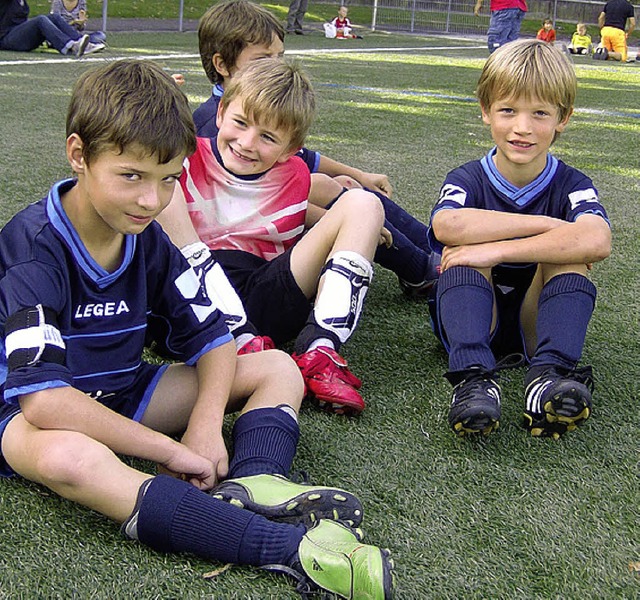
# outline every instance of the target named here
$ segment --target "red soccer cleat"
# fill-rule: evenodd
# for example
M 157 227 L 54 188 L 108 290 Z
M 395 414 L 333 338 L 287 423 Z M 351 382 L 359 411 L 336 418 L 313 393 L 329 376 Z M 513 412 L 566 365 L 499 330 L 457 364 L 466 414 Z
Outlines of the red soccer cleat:
M 293 354 L 292 357 L 301 370 L 306 386 L 307 397 L 321 408 L 337 414 L 354 415 L 359 414 L 366 407 L 361 395 L 356 391 L 362 386 L 361 380 L 351 373 L 347 367 L 347 361 L 334 350 L 328 347 L 319 347 L 302 354 Z
M 255 336 L 237 351 L 238 356 L 274 349 L 276 348 L 275 344 L 269 336 Z

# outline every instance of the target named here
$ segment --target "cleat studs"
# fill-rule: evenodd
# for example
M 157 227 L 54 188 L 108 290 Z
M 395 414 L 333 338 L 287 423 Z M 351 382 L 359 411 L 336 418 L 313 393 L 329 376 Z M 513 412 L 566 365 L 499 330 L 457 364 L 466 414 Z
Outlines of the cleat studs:
M 235 498 L 233 498 L 228 502 L 231 504 L 236 506 L 240 508 L 244 508 L 244 504 L 239 500 Z
M 285 506 L 287 511 L 292 511 L 298 506 L 298 502 L 294 501 Z
M 339 520 L 339 514 L 337 510 L 335 508 L 332 512 L 333 520 Z
M 347 499 L 344 495 L 338 494 L 336 494 L 333 496 L 334 500 L 335 500 L 339 502 L 346 502 L 347 500 Z
M 321 494 L 317 493 L 313 494 L 309 494 L 307 497 L 307 500 L 312 501 L 316 501 L 320 499 L 321 499 Z
M 356 516 L 360 516 L 361 515 L 361 511 L 358 509 L 354 511 L 354 515 Z

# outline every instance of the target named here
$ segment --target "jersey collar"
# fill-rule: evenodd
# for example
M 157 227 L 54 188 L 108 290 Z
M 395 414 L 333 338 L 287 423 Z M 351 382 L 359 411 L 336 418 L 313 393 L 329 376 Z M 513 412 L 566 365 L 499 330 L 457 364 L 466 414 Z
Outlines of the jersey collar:
M 87 250 L 63 208 L 60 196 L 73 187 L 78 182 L 74 179 L 67 179 L 58 182 L 50 189 L 47 199 L 46 210 L 49 221 L 53 227 L 63 239 L 81 270 L 101 288 L 105 288 L 119 277 L 121 273 L 125 271 L 131 262 L 136 248 L 136 235 L 125 234 L 124 253 L 122 262 L 118 269 L 110 273 L 95 261 Z
M 517 187 L 505 179 L 496 168 L 493 158 L 498 147 L 494 147 L 486 156 L 481 159 L 481 165 L 492 186 L 499 192 L 518 206 L 525 206 L 536 198 L 552 182 L 558 167 L 558 160 L 550 154 L 547 154 L 546 164 L 543 170 L 537 178 L 522 188 Z

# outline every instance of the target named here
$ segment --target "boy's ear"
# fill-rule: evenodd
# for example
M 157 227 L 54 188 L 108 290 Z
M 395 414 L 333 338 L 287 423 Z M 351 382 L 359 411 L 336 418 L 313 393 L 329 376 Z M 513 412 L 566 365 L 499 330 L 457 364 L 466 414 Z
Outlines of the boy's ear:
M 224 105 L 222 101 L 218 103 L 218 106 L 216 116 L 216 125 L 218 129 L 220 129 L 226 107 Z
M 491 124 L 489 114 L 489 110 L 484 107 L 484 106 L 480 105 L 482 119 L 483 121 L 486 125 L 490 125 Z
M 68 161 L 72 169 L 76 173 L 83 173 L 86 165 L 84 160 L 83 153 L 84 144 L 78 133 L 73 133 L 66 139 L 66 152 Z
M 212 62 L 213 66 L 217 73 L 218 73 L 224 78 L 230 77 L 230 72 L 220 53 L 215 53 L 212 57 Z
M 301 147 L 295 147 L 293 148 L 288 150 L 282 153 L 278 159 L 277 160 L 278 163 L 283 163 L 290 159 L 290 158 L 298 153 L 301 149 Z
M 566 127 L 568 124 L 571 117 L 573 113 L 573 109 L 572 107 L 564 119 L 560 122 L 558 124 L 556 127 L 556 132 L 559 133 L 563 132 Z

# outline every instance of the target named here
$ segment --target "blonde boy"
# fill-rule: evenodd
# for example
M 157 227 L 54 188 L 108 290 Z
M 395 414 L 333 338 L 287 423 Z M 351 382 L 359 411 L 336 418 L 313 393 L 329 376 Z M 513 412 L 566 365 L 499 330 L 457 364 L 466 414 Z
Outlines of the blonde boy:
M 431 217 L 431 242 L 442 254 L 442 272 L 431 307 L 435 330 L 449 352 L 449 372 L 445 375 L 454 387 L 448 423 L 457 434 L 482 432 L 486 435 L 497 428 L 500 417 L 500 389 L 496 381 L 497 359 L 516 354 L 523 355 L 529 367 L 525 379 L 525 423 L 532 435 L 558 437 L 591 416 L 593 382 L 590 367 L 578 368 L 587 328 L 595 305 L 596 288 L 586 276 L 590 265 L 609 256 L 612 240 L 606 214 L 590 178 L 549 154 L 550 146 L 570 121 L 576 93 L 576 76 L 566 56 L 548 43 L 524 39 L 499 48 L 485 64 L 476 90 L 484 122 L 489 126 L 496 146 L 483 158 L 449 172 Z
M 249 320 L 263 333 L 279 343 L 296 338 L 294 358 L 304 375 L 308 396 L 324 408 L 340 413 L 358 413 L 365 407 L 358 390 L 362 382 L 351 373 L 338 351 L 355 330 L 373 273 L 371 261 L 380 239 L 385 214 L 380 203 L 371 193 L 358 189 L 347 191 L 328 212 L 308 203 L 310 173 L 296 153 L 302 144 L 314 117 L 315 99 L 311 84 L 299 67 L 278 59 L 266 59 L 249 64 L 231 79 L 220 102 L 216 119 L 219 133 L 212 139 L 199 138 L 197 152 L 187 161 L 184 175 L 172 201 L 172 218 L 162 222 L 176 245 L 199 252 L 201 246 L 210 249 L 216 267 L 221 266 L 241 299 Z

